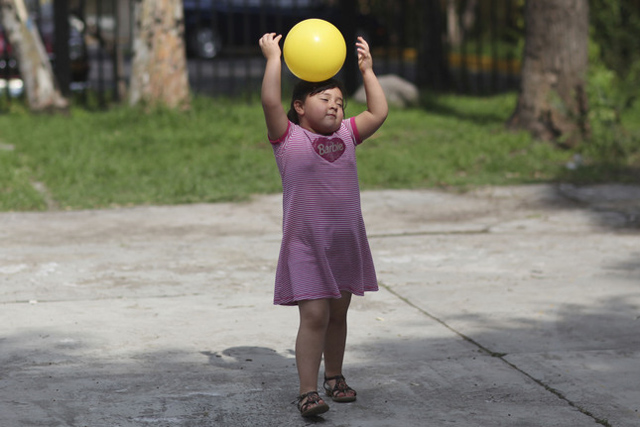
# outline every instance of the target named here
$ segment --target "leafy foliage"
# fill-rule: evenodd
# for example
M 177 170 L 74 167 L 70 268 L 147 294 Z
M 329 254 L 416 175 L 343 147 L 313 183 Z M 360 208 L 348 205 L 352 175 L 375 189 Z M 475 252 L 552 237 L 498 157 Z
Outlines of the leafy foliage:
M 607 68 L 614 71 L 618 78 L 631 88 L 631 84 L 637 86 L 640 82 L 640 2 L 636 0 L 590 0 L 590 8 L 593 40 L 600 46 L 599 56 Z
M 633 115 L 634 106 L 637 102 L 640 80 L 640 3 L 636 0 L 591 0 L 591 37 L 589 49 L 589 73 L 588 77 L 589 119 L 592 129 L 591 141 L 584 148 L 584 153 L 605 163 L 632 165 L 636 163 L 640 153 L 640 134 L 622 120 L 626 113 Z

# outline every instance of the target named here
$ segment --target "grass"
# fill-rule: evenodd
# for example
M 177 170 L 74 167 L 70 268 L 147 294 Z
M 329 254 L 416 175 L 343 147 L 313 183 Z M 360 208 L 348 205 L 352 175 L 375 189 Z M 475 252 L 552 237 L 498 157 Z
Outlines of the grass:
M 61 209 L 83 209 L 125 206 L 230 201 L 243 200 L 256 193 L 276 193 L 281 190 L 280 181 L 266 133 L 260 103 L 219 99 L 195 98 L 191 112 L 179 112 L 160 110 L 147 114 L 138 109 L 122 106 L 100 113 L 75 108 L 69 116 L 32 115 L 16 109 L 0 116 L 0 211 L 46 210 L 53 205 Z M 551 144 L 535 141 L 528 134 L 507 132 L 503 126 L 515 104 L 515 94 L 484 98 L 445 96 L 431 99 L 424 108 L 392 110 L 387 121 L 377 134 L 358 148 L 358 164 L 362 189 L 447 187 L 466 188 L 485 185 L 521 184 L 571 179 L 564 166 L 574 153 L 556 149 Z M 352 101 L 347 111 L 348 115 L 358 114 L 365 107 Z
M 384 126 L 359 154 L 360 174 L 364 188 L 409 188 L 443 186 L 466 186 L 516 184 L 551 180 L 566 161 L 567 153 L 559 152 L 548 144 L 536 142 L 526 133 L 512 133 L 505 130 L 504 125 L 515 103 L 515 97 L 509 95 L 490 98 L 441 97 L 426 110 L 418 109 L 392 113 Z

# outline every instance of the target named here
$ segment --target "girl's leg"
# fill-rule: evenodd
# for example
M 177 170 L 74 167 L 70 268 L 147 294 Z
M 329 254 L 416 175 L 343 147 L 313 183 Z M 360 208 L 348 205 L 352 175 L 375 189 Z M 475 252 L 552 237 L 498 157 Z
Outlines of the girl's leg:
M 342 375 L 342 368 L 345 350 L 347 333 L 347 314 L 351 299 L 351 293 L 346 292 L 342 292 L 342 298 L 330 300 L 330 310 L 329 323 L 326 332 L 324 354 L 325 377 L 330 378 L 338 375 Z M 330 387 L 334 386 L 335 380 L 327 382 Z M 348 395 L 355 395 L 352 390 Z
M 317 390 L 318 378 L 318 374 L 325 342 L 325 338 L 330 316 L 330 304 L 328 300 L 324 299 L 314 300 L 301 301 L 298 303 L 300 316 L 300 324 L 296 342 L 296 362 L 300 380 L 300 394 Z

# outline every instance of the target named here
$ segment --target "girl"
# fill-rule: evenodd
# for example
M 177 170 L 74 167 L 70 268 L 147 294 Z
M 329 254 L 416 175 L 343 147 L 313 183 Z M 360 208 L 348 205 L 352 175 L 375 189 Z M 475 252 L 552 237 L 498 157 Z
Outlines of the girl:
M 347 385 L 342 370 L 347 331 L 347 313 L 352 294 L 363 296 L 365 291 L 377 291 L 378 285 L 362 217 L 355 154 L 355 147 L 375 132 L 387 118 L 388 108 L 385 96 L 372 67 L 372 59 L 367 42 L 360 36 L 357 41 L 358 63 L 362 75 L 367 101 L 367 110 L 350 119 L 344 120 L 345 99 L 341 84 L 333 79 L 317 83 L 301 81 L 295 87 L 289 112 L 285 113 L 281 99 L 281 50 L 278 44 L 283 36 L 268 32 L 259 41 L 266 63 L 261 92 L 262 103 L 268 132 L 283 183 L 283 236 L 276 276 L 274 304 L 298 305 L 300 321 L 295 350 L 300 386 L 297 402 L 301 414 L 306 417 L 326 412 L 330 408 L 317 392 L 318 372 L 324 354 L 325 379 L 323 386 L 327 396 L 338 402 L 347 402 L 356 400 L 356 392 Z

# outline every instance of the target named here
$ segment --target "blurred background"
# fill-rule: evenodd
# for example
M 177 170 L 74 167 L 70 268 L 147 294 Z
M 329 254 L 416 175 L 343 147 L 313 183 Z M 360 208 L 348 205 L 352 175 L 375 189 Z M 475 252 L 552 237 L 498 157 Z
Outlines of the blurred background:
M 276 32 L 285 35 L 296 22 L 311 17 L 326 19 L 340 28 L 350 46 L 358 35 L 364 36 L 372 47 L 376 71 L 380 74 L 396 74 L 423 88 L 443 92 L 475 95 L 494 94 L 517 89 L 524 43 L 524 0 L 183 0 L 186 46 L 190 87 L 194 92 L 207 95 L 245 96 L 258 92 L 263 69 L 263 61 L 256 41 L 264 32 Z M 38 26 L 58 80 L 66 97 L 73 93 L 76 103 L 119 101 L 128 84 L 132 54 L 134 0 L 25 0 L 31 15 Z M 637 56 L 637 32 L 640 0 L 590 0 L 592 37 L 601 44 L 601 51 L 613 68 L 623 67 Z M 0 96 L 20 96 L 22 88 L 14 58 L 6 36 L 0 28 Z M 347 62 L 340 75 L 351 93 L 359 84 L 354 48 L 348 50 Z M 611 19 L 611 10 L 617 8 L 623 22 Z M 56 37 L 68 39 L 68 44 L 56 43 Z
M 495 93 L 517 88 L 523 37 L 523 1 L 493 0 L 445 1 L 413 0 L 382 1 L 378 0 L 339 1 L 333 0 L 183 0 L 185 27 L 184 34 L 188 59 L 190 85 L 195 92 L 210 95 L 242 96 L 259 89 L 263 68 L 263 60 L 257 44 L 259 37 L 266 32 L 276 32 L 285 35 L 296 22 L 311 17 L 322 18 L 338 26 L 351 46 L 358 35 L 364 36 L 372 47 L 377 72 L 383 74 L 394 73 L 422 87 L 465 93 Z M 119 96 L 118 89 L 128 81 L 132 54 L 134 0 L 25 0 L 31 15 L 37 24 L 60 84 L 77 95 L 89 91 L 110 100 Z M 0 86 L 5 96 L 19 96 L 22 92 L 16 62 L 4 32 L 0 31 Z M 354 49 L 349 51 L 346 65 L 340 75 L 349 90 L 354 91 L 359 82 Z M 68 46 L 64 56 L 57 52 L 55 40 L 58 34 L 67 34 Z M 68 18 L 62 21 L 54 12 L 54 3 L 65 3 Z

